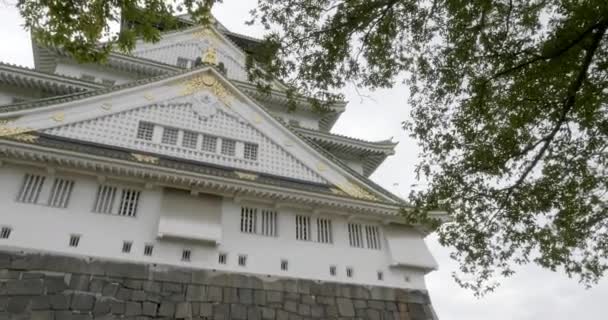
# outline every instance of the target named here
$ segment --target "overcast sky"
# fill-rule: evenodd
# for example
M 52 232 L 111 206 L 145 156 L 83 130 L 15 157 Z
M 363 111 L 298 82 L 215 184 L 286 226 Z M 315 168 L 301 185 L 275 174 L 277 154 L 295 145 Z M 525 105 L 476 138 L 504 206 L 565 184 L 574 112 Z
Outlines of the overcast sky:
M 555 320 L 588 319 L 606 319 L 605 303 L 608 299 L 608 280 L 602 281 L 599 285 L 587 290 L 580 286 L 576 281 L 567 279 L 564 275 L 529 266 L 519 270 L 518 274 L 504 282 L 495 292 L 480 299 L 475 298 L 471 293 L 458 287 L 451 278 L 451 273 L 457 266 L 448 258 L 449 250 L 441 247 L 431 235 L 427 240 L 428 245 L 439 263 L 440 270 L 429 274 L 426 279 L 428 288 L 436 311 L 441 320 L 471 320 L 550 319 Z M 333 132 L 368 140 L 382 140 L 390 138 L 399 142 L 395 155 L 389 158 L 372 176 L 373 180 L 388 189 L 401 196 L 407 195 L 411 185 L 415 183 L 414 170 L 418 151 L 416 145 L 401 128 L 401 122 L 408 118 L 407 88 L 402 85 L 389 90 L 380 90 L 373 92 L 359 90 L 359 95 L 353 88 L 347 88 L 343 91 L 349 102 L 347 109 L 335 126 Z M 26 66 L 33 67 L 30 37 L 22 28 L 22 21 L 15 8 L 3 4 L 9 1 L 0 1 L 0 61 Z M 254 36 L 260 36 L 261 29 L 244 25 L 244 21 L 248 19 L 248 11 L 256 5 L 256 0 L 224 0 L 224 4 L 215 8 L 214 14 L 223 24 L 233 31 Z

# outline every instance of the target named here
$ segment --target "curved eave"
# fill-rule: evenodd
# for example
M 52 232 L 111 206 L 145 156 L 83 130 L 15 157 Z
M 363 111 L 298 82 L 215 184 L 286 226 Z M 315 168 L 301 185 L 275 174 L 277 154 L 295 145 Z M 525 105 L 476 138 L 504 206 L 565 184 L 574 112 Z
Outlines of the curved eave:
M 328 151 L 339 157 L 346 157 L 352 159 L 361 159 L 363 166 L 363 174 L 368 177 L 381 165 L 388 156 L 394 155 L 394 149 L 398 143 L 390 141 L 380 141 L 376 142 L 366 141 L 328 133 L 301 128 L 296 128 L 296 130 Z
M 40 72 L 26 68 L 9 65 L 0 63 L 0 83 L 26 89 L 37 89 L 47 93 L 58 95 L 75 93 L 102 88 L 102 84 L 87 83 L 68 78 Z

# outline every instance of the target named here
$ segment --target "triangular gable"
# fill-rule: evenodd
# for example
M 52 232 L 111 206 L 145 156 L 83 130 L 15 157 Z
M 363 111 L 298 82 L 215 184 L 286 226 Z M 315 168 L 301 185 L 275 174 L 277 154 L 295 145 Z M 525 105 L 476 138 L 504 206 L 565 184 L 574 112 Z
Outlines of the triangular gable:
M 285 152 L 277 155 L 292 162 L 282 164 L 278 159 L 274 159 L 278 166 L 285 165 L 302 169 L 294 175 L 286 175 L 282 172 L 272 171 L 278 175 L 309 181 L 328 183 L 335 186 L 335 193 L 349 195 L 358 199 L 395 202 L 394 199 L 375 189 L 369 182 L 353 173 L 343 166 L 333 161 L 276 119 L 261 106 L 244 94 L 221 74 L 211 67 L 205 67 L 140 85 L 98 95 L 86 96 L 80 99 L 39 108 L 3 114 L 3 118 L 13 118 L 11 122 L 0 126 L 0 136 L 4 136 L 32 131 L 38 131 L 67 136 L 86 141 L 98 141 L 123 148 L 125 136 L 112 139 L 118 131 L 112 132 L 110 128 L 123 125 L 117 120 L 131 118 L 124 125 L 128 128 L 131 137 L 136 134 L 137 128 L 132 120 L 147 114 L 147 120 L 159 125 L 171 126 L 194 131 L 213 134 L 209 129 L 201 125 L 188 125 L 187 121 L 211 121 L 215 123 L 226 121 L 224 129 L 236 125 L 232 130 L 245 130 L 238 134 L 226 132 L 214 131 L 216 135 L 226 134 L 233 138 L 247 140 L 257 135 L 257 143 L 265 143 L 271 147 L 265 149 L 260 146 L 260 152 L 271 152 L 276 149 Z M 179 155 L 167 150 L 157 150 L 153 153 L 166 154 L 175 157 Z M 141 147 L 130 146 L 136 150 L 152 151 Z M 235 163 L 231 167 L 239 168 Z M 106 121 L 105 127 L 100 124 Z
M 246 53 L 228 39 L 221 33 L 211 26 L 207 27 L 199 26 L 184 30 L 165 33 L 159 41 L 154 43 L 138 41 L 135 49 L 131 54 L 135 56 L 157 61 L 168 64 L 175 65 L 180 58 L 193 62 L 198 58 L 203 58 L 206 53 L 211 49 L 216 51 L 217 63 L 223 63 L 227 71 L 228 78 L 243 81 L 247 81 L 247 73 L 245 68 L 246 60 Z

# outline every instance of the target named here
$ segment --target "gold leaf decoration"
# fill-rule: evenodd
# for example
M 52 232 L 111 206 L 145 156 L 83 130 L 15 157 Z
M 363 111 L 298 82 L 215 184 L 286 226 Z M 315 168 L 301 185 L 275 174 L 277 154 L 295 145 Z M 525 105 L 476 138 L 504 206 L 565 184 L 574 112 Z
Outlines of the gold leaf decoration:
M 323 172 L 328 168 L 323 164 L 322 163 L 318 163 L 317 166 L 316 165 L 318 171 Z
M 217 64 L 217 52 L 215 48 L 213 47 L 209 47 L 204 53 L 203 55 L 202 62 L 206 64 L 213 65 Z
M 201 90 L 206 89 L 210 89 L 217 98 L 221 101 L 228 106 L 230 106 L 232 98 L 232 94 L 216 79 L 213 75 L 205 73 L 205 74 L 197 76 L 183 82 L 182 84 L 183 86 L 182 95 L 190 95 Z
M 23 142 L 31 143 L 35 143 L 39 137 L 37 135 L 29 134 L 16 134 L 18 135 L 13 135 L 9 137 L 10 139 Z
M 63 122 L 65 119 L 65 114 L 63 112 L 60 112 L 56 113 L 50 118 L 56 122 Z
M 146 100 L 150 101 L 154 100 L 154 96 L 153 95 L 149 93 L 145 93 L 143 96 Z
M 5 124 L 10 123 L 6 121 L 4 125 L 0 123 L 0 137 L 7 137 L 25 133 L 31 131 L 33 130 L 31 128 L 21 127 L 11 127 Z
M 252 181 L 257 179 L 259 175 L 247 173 L 236 171 L 235 170 L 235 174 L 241 179 L 250 180 Z
M 157 157 L 145 155 L 138 154 L 132 153 L 131 155 L 136 161 L 146 163 L 154 164 L 158 164 L 159 160 Z
M 378 199 L 373 195 L 361 187 L 351 182 L 347 182 L 345 183 L 339 184 L 338 187 L 347 194 L 355 198 L 366 200 L 370 200 L 374 201 Z

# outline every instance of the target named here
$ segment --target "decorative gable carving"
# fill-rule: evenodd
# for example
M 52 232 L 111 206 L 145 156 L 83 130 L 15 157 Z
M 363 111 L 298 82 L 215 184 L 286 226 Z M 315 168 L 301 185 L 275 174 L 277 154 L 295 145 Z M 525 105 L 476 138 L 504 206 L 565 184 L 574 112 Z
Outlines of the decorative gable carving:
M 175 157 L 269 174 L 318 183 L 328 182 L 306 166 L 269 138 L 210 95 L 205 95 L 199 98 L 195 97 L 183 98 L 165 103 L 154 104 L 89 120 L 48 129 L 43 131 L 48 134 L 69 138 L 133 149 Z M 137 138 L 138 125 L 141 122 L 154 124 L 154 136 L 151 141 Z M 177 129 L 179 133 L 176 144 L 163 143 L 162 136 L 164 128 Z M 215 152 L 205 151 L 202 145 L 203 135 L 217 138 L 217 145 Z M 222 154 L 221 143 L 225 140 L 236 141 L 234 156 Z M 184 135 L 185 131 L 198 134 L 197 146 L 184 147 Z M 244 155 L 245 144 L 257 145 L 256 160 L 247 159 Z

